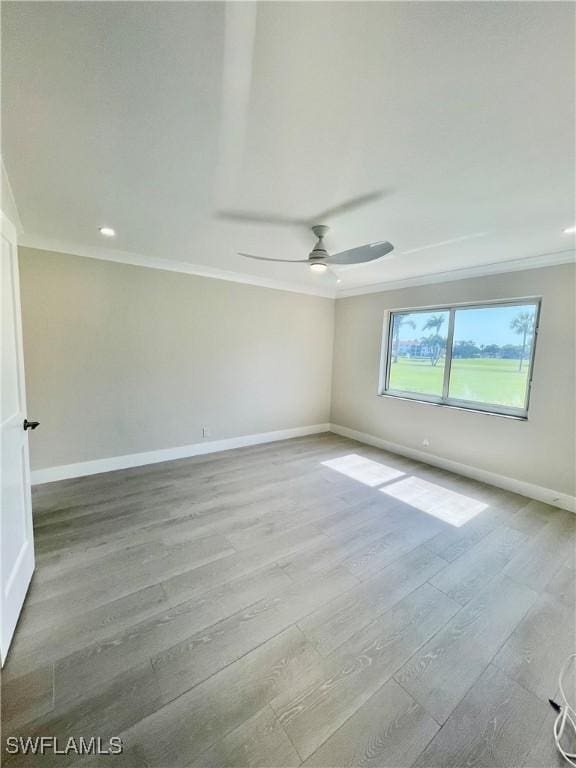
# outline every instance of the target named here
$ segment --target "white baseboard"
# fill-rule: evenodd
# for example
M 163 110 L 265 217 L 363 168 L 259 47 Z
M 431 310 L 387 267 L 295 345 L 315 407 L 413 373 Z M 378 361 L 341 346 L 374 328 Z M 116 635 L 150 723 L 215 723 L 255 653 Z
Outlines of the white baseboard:
M 330 424 L 318 424 L 307 426 L 205 442 L 178 447 L 113 457 L 35 470 L 31 472 L 32 485 L 40 484 L 135 467 L 234 449 L 249 446 L 317 434 L 330 431 Z
M 330 424 L 330 432 L 373 446 L 417 460 L 483 482 L 572 512 L 576 512 L 576 497 L 540 486 L 461 463 L 385 440 L 376 436 L 335 424 Z
M 33 485 L 130 468 L 266 443 L 317 434 L 330 431 L 336 434 L 454 472 L 569 511 L 576 512 L 576 497 L 543 487 L 464 464 L 382 439 L 373 435 L 335 424 L 318 424 L 307 426 L 193 444 L 179 447 L 119 456 L 53 467 L 31 471 L 31 481 Z

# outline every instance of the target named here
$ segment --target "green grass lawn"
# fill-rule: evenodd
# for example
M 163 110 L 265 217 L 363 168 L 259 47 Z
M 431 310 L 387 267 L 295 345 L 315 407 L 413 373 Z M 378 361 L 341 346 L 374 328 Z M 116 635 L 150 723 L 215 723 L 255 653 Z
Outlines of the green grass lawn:
M 529 370 L 529 362 L 525 360 L 522 367 L 522 372 L 518 370 L 519 360 L 487 359 L 452 359 L 452 365 L 449 397 L 478 402 L 503 405 L 522 408 L 524 404 Z M 437 395 L 442 395 L 444 368 L 442 359 L 434 366 L 427 360 L 415 360 L 400 357 L 397 363 L 392 363 L 390 369 L 390 389 L 418 393 Z

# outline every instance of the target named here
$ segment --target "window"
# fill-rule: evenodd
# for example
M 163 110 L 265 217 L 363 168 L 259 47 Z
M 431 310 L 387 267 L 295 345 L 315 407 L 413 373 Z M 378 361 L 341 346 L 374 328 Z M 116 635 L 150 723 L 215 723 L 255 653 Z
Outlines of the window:
M 496 413 L 526 417 L 539 312 L 539 299 L 490 304 L 443 307 L 436 309 L 395 311 L 390 313 L 383 359 L 383 383 L 379 394 L 389 395 Z

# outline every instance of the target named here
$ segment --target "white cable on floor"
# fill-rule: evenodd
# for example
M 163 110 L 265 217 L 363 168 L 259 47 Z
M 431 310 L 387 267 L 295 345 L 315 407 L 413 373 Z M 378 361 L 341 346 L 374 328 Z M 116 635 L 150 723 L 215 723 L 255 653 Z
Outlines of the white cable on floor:
M 572 653 L 567 659 L 560 672 L 558 681 L 561 700 L 561 709 L 554 723 L 553 729 L 555 742 L 558 749 L 568 763 L 576 768 L 576 753 L 567 752 L 561 745 L 561 740 L 564 734 L 568 723 L 573 732 L 574 737 L 576 738 L 576 711 L 569 703 L 564 690 L 563 683 L 563 679 L 570 665 L 576 657 L 576 653 Z

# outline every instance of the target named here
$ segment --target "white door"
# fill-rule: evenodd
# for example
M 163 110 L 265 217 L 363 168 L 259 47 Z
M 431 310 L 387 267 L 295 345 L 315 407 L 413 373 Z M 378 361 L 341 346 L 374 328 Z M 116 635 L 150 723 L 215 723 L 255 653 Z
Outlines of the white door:
M 0 618 L 1 624 L 0 653 L 2 664 L 4 663 L 34 568 L 34 555 L 28 443 L 28 433 L 24 428 L 26 413 L 22 336 L 16 232 L 10 221 L 1 213 L 1 270 L 0 275 L 1 361 L 0 425 L 1 429 L 0 464 L 1 478 L 0 537 Z

